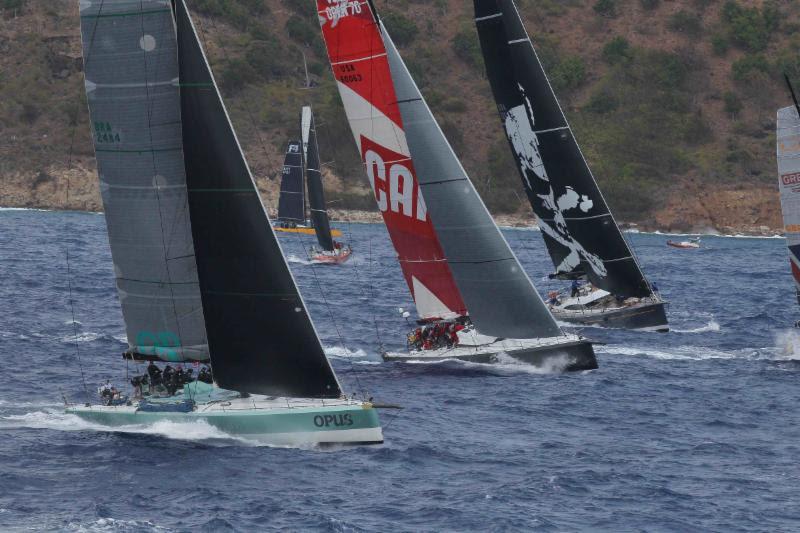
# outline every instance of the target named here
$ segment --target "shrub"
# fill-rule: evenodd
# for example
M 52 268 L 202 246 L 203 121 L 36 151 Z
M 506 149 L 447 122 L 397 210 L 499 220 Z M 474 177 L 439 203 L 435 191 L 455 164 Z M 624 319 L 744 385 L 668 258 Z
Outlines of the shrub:
M 576 89 L 584 83 L 586 76 L 586 69 L 583 60 L 579 57 L 569 57 L 559 63 L 551 72 L 550 80 L 557 92 L 562 91 L 570 91 Z
M 726 91 L 723 96 L 724 106 L 725 111 L 735 117 L 743 108 L 743 104 L 737 94 L 731 91 Z
M 471 26 L 462 28 L 453 38 L 452 45 L 456 55 L 461 59 L 471 66 L 477 68 L 481 68 L 482 62 L 482 54 L 476 33 Z
M 652 10 L 656 9 L 659 5 L 660 4 L 660 0 L 640 0 L 640 3 L 645 10 Z
M 730 44 L 728 38 L 724 35 L 720 34 L 716 34 L 712 36 L 711 42 L 713 53 L 718 56 L 724 56 L 728 51 Z
M 756 55 L 747 55 L 734 62 L 732 66 L 732 75 L 734 80 L 738 82 L 746 82 L 751 81 L 757 73 L 768 74 L 770 70 L 769 63 L 763 55 L 758 54 Z
M 617 9 L 616 0 L 598 0 L 595 4 L 593 8 L 595 12 L 602 16 L 611 18 L 616 17 L 617 13 Z
M 381 17 L 385 25 L 396 45 L 403 47 L 412 43 L 419 32 L 418 28 L 412 20 L 399 13 L 390 11 Z
M 25 0 L 0 0 L 0 8 L 5 9 L 20 9 L 25 5 Z
M 779 21 L 779 15 L 778 10 L 768 4 L 761 10 L 755 7 L 745 8 L 741 6 L 734 0 L 728 0 L 722 9 L 722 18 L 733 41 L 744 49 L 756 52 L 765 50 L 769 42 L 772 32 L 777 28 Z
M 621 36 L 617 36 L 606 44 L 603 49 L 602 54 L 603 59 L 608 63 L 613 65 L 630 59 L 630 45 L 627 39 Z
M 590 111 L 597 114 L 605 114 L 615 111 L 619 106 L 619 100 L 612 92 L 606 89 L 602 89 L 594 94 L 593 94 L 588 103 L 587 108 Z
M 703 28 L 700 16 L 696 14 L 683 10 L 681 10 L 670 16 L 667 25 L 671 31 L 683 33 L 690 36 L 695 37 L 699 36 L 702 32 Z

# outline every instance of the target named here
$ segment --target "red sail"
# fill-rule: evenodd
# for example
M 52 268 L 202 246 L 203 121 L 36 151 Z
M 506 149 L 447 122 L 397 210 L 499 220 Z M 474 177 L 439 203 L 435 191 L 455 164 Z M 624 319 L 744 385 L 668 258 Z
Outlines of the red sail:
M 408 147 L 383 40 L 368 3 L 356 0 L 317 0 L 320 21 L 332 68 L 348 118 L 377 201 L 409 287 L 416 303 L 419 314 L 423 319 L 453 317 L 466 314 L 466 309 L 436 235 L 422 196 Z

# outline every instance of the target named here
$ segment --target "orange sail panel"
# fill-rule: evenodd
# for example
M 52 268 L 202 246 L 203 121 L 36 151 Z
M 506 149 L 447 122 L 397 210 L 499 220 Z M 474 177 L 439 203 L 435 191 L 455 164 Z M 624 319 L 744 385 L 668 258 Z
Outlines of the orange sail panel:
M 385 48 L 379 27 L 367 3 L 356 0 L 318 0 L 319 18 L 330 61 L 344 107 L 377 202 L 421 319 L 452 318 L 466 315 L 467 311 L 454 280 L 426 209 L 408 147 Z

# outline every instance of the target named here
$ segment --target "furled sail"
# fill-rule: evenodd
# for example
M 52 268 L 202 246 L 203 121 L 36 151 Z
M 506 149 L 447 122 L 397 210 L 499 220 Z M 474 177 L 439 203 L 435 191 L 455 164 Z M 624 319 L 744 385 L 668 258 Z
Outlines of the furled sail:
M 173 0 L 176 10 L 184 154 L 192 227 L 204 314 L 215 380 L 223 388 L 259 394 L 307 397 L 339 397 L 341 391 L 284 257 L 237 139 L 189 15 L 184 0 Z
M 311 217 L 319 245 L 323 250 L 334 251 L 334 246 L 327 210 L 321 173 L 321 165 L 314 118 L 311 107 L 303 107 L 301 121 L 303 150 L 306 167 L 306 176 Z
M 153 357 L 171 361 L 205 360 L 209 357 L 188 205 L 181 133 L 179 76 L 173 18 L 168 0 L 82 0 L 80 8 L 86 91 L 90 113 L 102 196 L 118 291 L 131 355 L 137 357 Z
M 646 297 L 652 295 L 652 290 L 616 223 L 581 152 L 524 26 L 513 0 L 474 0 L 476 21 L 488 76 L 512 152 L 517 162 L 527 196 L 539 221 L 540 228 L 558 276 L 569 278 L 585 276 L 596 286 L 618 296 L 631 297 Z
M 422 319 L 451 318 L 465 315 L 467 311 L 433 227 L 410 155 L 403 121 L 399 110 L 382 37 L 367 2 L 317 0 L 319 18 L 331 65 L 351 128 L 379 207 L 419 314 Z
M 800 107 L 793 106 L 780 109 L 777 116 L 777 156 L 781 204 L 792 273 L 795 281 L 797 298 L 800 304 Z
M 410 151 L 434 227 L 473 322 L 481 334 L 504 338 L 537 338 L 558 336 L 563 334 L 494 221 L 441 130 L 386 30 L 381 25 L 393 81 Z
M 305 195 L 303 169 L 303 156 L 301 152 L 301 142 L 291 140 L 288 144 L 283 169 L 279 199 L 278 214 L 278 221 L 305 224 Z

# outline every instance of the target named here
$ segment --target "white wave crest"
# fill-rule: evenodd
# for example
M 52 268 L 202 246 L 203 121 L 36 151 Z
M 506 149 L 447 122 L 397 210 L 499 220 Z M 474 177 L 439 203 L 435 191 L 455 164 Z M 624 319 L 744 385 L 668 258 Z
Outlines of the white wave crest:
M 287 259 L 287 262 L 292 263 L 304 265 L 312 265 L 313 261 L 306 259 L 301 258 L 294 254 L 289 254 L 286 259 Z
M 697 360 L 720 359 L 748 358 L 748 354 L 733 352 L 727 352 L 706 347 L 688 346 L 678 346 L 670 348 L 669 351 L 650 348 L 612 345 L 605 346 L 595 346 L 596 353 L 644 357 L 649 357 L 664 360 Z M 755 351 L 751 351 L 750 357 L 755 354 Z
M 433 361 L 406 361 L 406 364 L 421 365 L 433 365 L 448 366 L 485 371 L 489 373 L 505 376 L 523 374 L 543 375 L 563 373 L 569 363 L 569 356 L 565 354 L 548 358 L 545 365 L 538 367 L 519 360 L 505 353 L 498 353 L 496 357 L 496 363 L 482 363 L 453 359 Z
M 72 522 L 66 525 L 65 531 L 80 533 L 107 533 L 125 531 L 151 531 L 155 532 L 164 531 L 171 531 L 168 529 L 157 525 L 149 521 L 126 520 L 122 520 L 110 518 L 100 518 L 93 522 L 89 523 L 78 523 Z
M 711 332 L 719 332 L 721 328 L 720 324 L 713 319 L 712 319 L 704 325 L 696 328 L 684 329 L 671 328 L 671 331 L 675 333 L 690 333 L 688 334 Z
M 355 359 L 368 357 L 367 352 L 361 349 L 353 350 L 347 349 L 346 347 L 336 346 L 332 346 L 328 347 L 324 347 L 325 356 L 343 359 Z
M 775 355 L 775 360 L 800 360 L 800 332 L 796 329 L 792 329 L 779 332 L 776 333 L 776 341 L 775 339 L 777 353 Z
M 71 344 L 76 342 L 81 343 L 93 342 L 103 337 L 104 335 L 100 333 L 90 332 L 83 332 L 76 335 L 71 335 L 64 337 L 61 339 L 63 343 Z

